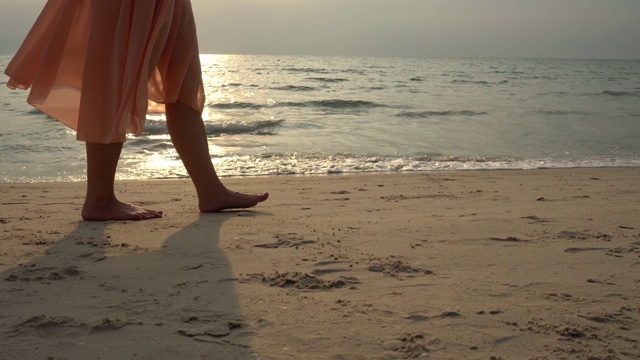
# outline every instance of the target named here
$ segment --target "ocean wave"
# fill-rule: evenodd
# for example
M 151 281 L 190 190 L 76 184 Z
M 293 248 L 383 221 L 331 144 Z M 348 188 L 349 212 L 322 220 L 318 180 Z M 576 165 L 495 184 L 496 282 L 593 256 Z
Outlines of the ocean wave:
M 71 145 L 60 144 L 52 145 L 31 143 L 27 144 L 12 144 L 0 145 L 0 153 L 7 154 L 13 154 L 13 157 L 5 159 L 10 163 L 14 160 L 21 161 L 17 159 L 26 154 L 48 154 L 48 155 L 64 153 L 72 151 L 77 151 L 77 149 Z
M 46 119 L 50 121 L 57 121 L 56 119 L 45 113 L 40 111 L 40 110 L 33 108 L 32 109 L 24 111 L 14 110 L 14 112 L 18 113 L 18 114 L 26 116 L 30 118 Z M 10 108 L 9 111 L 13 111 Z
M 259 104 L 247 102 L 232 102 L 230 103 L 217 103 L 207 104 L 206 107 L 209 108 L 228 110 L 231 109 L 254 109 L 258 110 L 264 108 L 266 105 Z
M 523 158 L 503 156 L 488 157 L 435 154 L 418 154 L 411 156 L 367 155 L 311 153 L 266 153 L 257 155 L 232 156 L 222 155 L 217 156 L 216 169 L 219 175 L 224 176 L 300 175 L 318 175 L 341 174 L 419 172 L 442 171 L 524 169 L 539 169 L 626 166 L 640 167 L 640 158 L 612 158 L 586 157 L 573 159 L 553 158 Z M 5 172 L 0 177 L 0 183 L 55 182 L 84 180 L 83 173 L 56 173 L 39 175 L 37 172 L 23 173 Z M 182 166 L 173 154 L 170 159 L 177 164 L 176 167 L 168 167 L 163 171 L 141 172 L 135 168 L 121 169 L 118 179 L 181 178 L 186 176 Z
M 151 153 L 164 153 L 172 151 L 175 148 L 172 142 L 168 139 L 163 141 L 159 141 L 158 139 L 146 137 L 144 133 L 141 135 L 136 135 L 130 136 L 127 140 L 129 151 L 133 151 L 144 156 L 147 156 Z
M 24 115 L 29 116 L 46 116 L 46 114 L 45 114 L 39 110 L 34 108 L 32 108 L 21 113 Z
M 349 81 L 349 79 L 341 78 L 332 78 L 316 77 L 313 77 L 309 78 L 305 78 L 308 80 L 323 82 L 332 83 L 336 83 L 345 82 Z
M 264 129 L 272 128 L 278 126 L 285 121 L 282 119 L 276 119 L 272 120 L 264 120 L 242 121 L 230 121 L 218 123 L 216 122 L 206 122 L 205 126 L 208 135 L 227 134 L 233 135 L 231 134 L 263 133 L 272 133 L 270 132 L 265 132 Z
M 553 91 L 555 92 L 540 93 L 536 94 L 539 96 L 550 95 L 563 96 L 570 95 L 570 93 L 569 92 L 561 91 Z
M 39 110 L 31 107 L 26 104 L 17 104 L 8 102 L 4 102 L 0 104 L 1 108 L 0 109 L 4 112 L 32 117 L 38 117 L 44 114 Z
M 11 158 L 6 158 L 5 160 L 10 160 L 16 156 L 16 155 L 20 156 L 18 155 L 33 153 L 34 151 L 33 147 L 31 145 L 17 144 L 8 144 L 4 145 L 0 145 L 0 151 L 4 154 L 12 154 Z
M 436 154 L 427 154 L 411 156 L 358 155 L 348 154 L 293 153 L 271 153 L 259 155 L 228 158 L 215 165 L 220 174 L 232 174 L 236 176 L 279 175 L 316 175 L 360 173 L 374 173 L 475 170 L 530 169 L 589 167 L 615 166 L 636 166 L 640 163 L 640 159 L 613 159 L 587 158 L 581 159 L 521 158 L 502 156 L 489 157 L 481 156 L 467 156 Z
M 367 74 L 370 71 L 367 71 L 359 69 L 346 69 L 341 72 L 343 72 L 348 74 L 352 74 L 363 75 Z
M 452 83 L 463 84 L 470 84 L 485 85 L 489 85 L 489 82 L 480 80 L 465 80 L 456 79 L 452 80 Z
M 333 71 L 327 69 L 321 68 L 303 68 L 291 67 L 289 68 L 285 68 L 281 70 L 292 72 L 315 73 L 324 74 L 332 73 L 331 72 Z
M 356 109 L 367 108 L 388 107 L 385 105 L 369 101 L 357 100 L 327 99 L 329 100 L 319 100 L 299 102 L 284 102 L 269 104 L 270 105 L 243 102 L 223 103 L 210 104 L 206 107 L 211 108 L 227 110 L 240 109 L 253 109 L 258 110 L 269 107 L 269 108 L 284 107 L 296 108 L 305 107 L 327 108 L 336 109 Z
M 509 83 L 509 80 L 503 80 L 495 82 L 491 82 L 480 80 L 467 80 L 456 79 L 452 80 L 452 83 L 457 84 L 465 84 L 486 85 L 493 85 L 497 84 L 500 85 Z
M 324 100 L 301 102 L 289 102 L 279 103 L 274 106 L 297 107 L 317 107 L 321 108 L 342 109 L 370 108 L 385 107 L 387 106 L 385 105 L 373 102 L 360 100 L 347 100 L 334 99 L 330 100 Z
M 259 133 L 264 134 L 264 130 L 270 128 L 280 125 L 285 120 L 279 119 L 275 119 L 273 120 L 234 121 L 225 121 L 205 122 L 205 128 L 208 136 L 216 136 L 224 134 L 228 135 L 251 134 Z M 147 120 L 145 124 L 144 132 L 141 136 L 158 135 L 163 135 L 168 134 L 166 122 L 162 120 Z
M 640 96 L 637 92 L 617 91 L 609 90 L 605 90 L 600 93 L 601 95 L 605 95 L 617 97 L 631 96 L 635 97 Z
M 254 84 L 250 84 L 246 85 L 241 83 L 227 83 L 220 86 L 224 88 L 235 87 L 245 87 L 256 88 L 261 86 Z
M 568 115 L 585 115 L 583 116 L 593 115 L 593 113 L 585 111 L 569 110 L 541 110 L 537 112 L 538 114 L 547 115 L 557 115 L 561 116 Z
M 478 112 L 466 110 L 459 111 L 449 110 L 447 111 L 431 111 L 409 112 L 411 111 L 397 113 L 396 116 L 400 117 L 411 118 L 425 118 L 437 116 L 473 116 L 486 115 L 488 112 Z
M 558 78 L 558 76 L 524 76 L 520 78 L 523 79 L 541 80 L 557 80 Z
M 270 88 L 271 90 L 288 91 L 313 91 L 317 90 L 316 88 L 308 86 L 284 85 L 286 86 L 274 87 Z

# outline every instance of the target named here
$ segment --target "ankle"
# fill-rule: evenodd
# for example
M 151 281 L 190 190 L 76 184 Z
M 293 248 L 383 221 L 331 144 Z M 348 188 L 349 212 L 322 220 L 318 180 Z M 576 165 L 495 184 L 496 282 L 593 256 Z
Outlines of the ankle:
M 206 185 L 198 184 L 194 183 L 196 188 L 196 192 L 199 202 L 207 202 L 229 193 L 229 190 L 219 181 L 213 181 Z
M 84 206 L 87 207 L 100 208 L 104 208 L 118 201 L 115 194 L 97 195 L 91 195 L 87 194 L 85 198 Z

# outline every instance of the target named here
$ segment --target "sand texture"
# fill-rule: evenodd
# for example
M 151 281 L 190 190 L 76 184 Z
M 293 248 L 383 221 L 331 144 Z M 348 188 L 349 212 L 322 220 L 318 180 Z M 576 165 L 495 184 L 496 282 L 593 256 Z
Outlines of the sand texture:
M 605 168 L 520 171 L 490 171 L 312 177 L 271 177 L 224 180 L 234 190 L 256 193 L 269 190 L 271 199 L 252 210 L 199 215 L 194 192 L 188 180 L 172 180 L 116 183 L 122 199 L 165 211 L 163 219 L 138 222 L 82 222 L 79 215 L 84 193 L 83 183 L 0 184 L 0 359 L 336 359 L 640 359 L 640 168 Z

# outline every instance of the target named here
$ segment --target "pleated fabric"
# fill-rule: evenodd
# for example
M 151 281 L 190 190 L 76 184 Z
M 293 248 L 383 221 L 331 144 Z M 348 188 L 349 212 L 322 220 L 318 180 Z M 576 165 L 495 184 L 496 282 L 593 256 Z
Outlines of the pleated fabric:
M 76 131 L 78 140 L 99 143 L 125 142 L 127 133 L 140 134 L 148 112 L 164 112 L 164 104 L 180 102 L 202 113 L 205 100 L 194 17 L 190 0 L 49 0 L 25 40 L 5 71 L 10 78 L 8 86 L 13 89 L 30 89 L 28 103 Z

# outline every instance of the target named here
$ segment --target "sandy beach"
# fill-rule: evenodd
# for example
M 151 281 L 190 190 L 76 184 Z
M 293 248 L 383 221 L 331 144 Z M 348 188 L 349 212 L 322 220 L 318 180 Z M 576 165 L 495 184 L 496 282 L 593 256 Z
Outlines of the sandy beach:
M 116 183 L 122 199 L 165 211 L 163 219 L 138 222 L 82 222 L 79 216 L 84 193 L 84 183 L 0 184 L 0 359 L 551 359 L 640 359 L 640 168 L 601 168 L 514 171 L 489 171 L 224 179 L 233 190 L 254 193 L 270 191 L 270 200 L 251 210 L 199 215 L 194 192 L 189 180 L 128 181 Z

